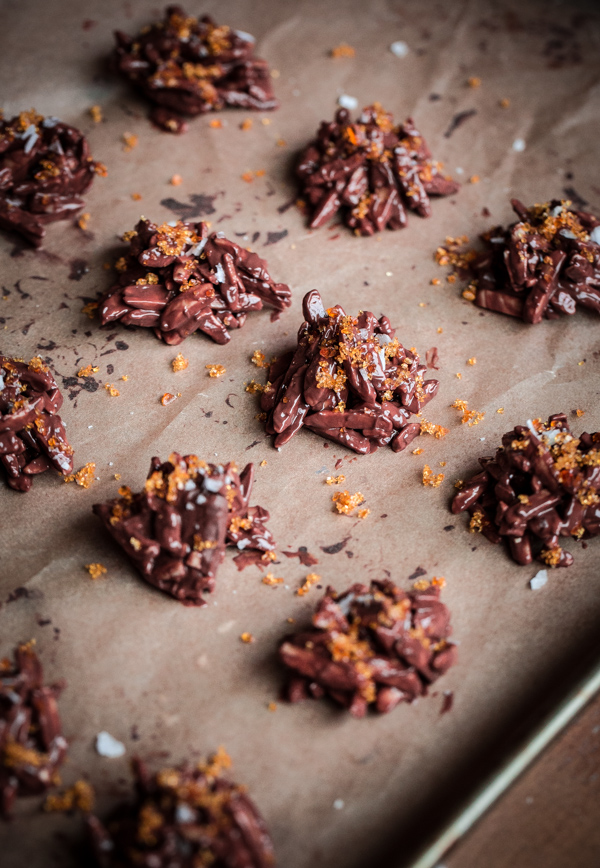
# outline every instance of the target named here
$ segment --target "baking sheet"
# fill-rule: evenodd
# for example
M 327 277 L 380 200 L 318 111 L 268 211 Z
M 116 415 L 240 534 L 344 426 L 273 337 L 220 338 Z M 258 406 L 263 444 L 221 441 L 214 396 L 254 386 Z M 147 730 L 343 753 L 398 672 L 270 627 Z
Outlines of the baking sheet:
M 60 709 L 71 749 L 64 782 L 89 774 L 103 811 L 129 789 L 128 759 L 136 751 L 158 766 L 226 745 L 238 780 L 248 785 L 271 830 L 281 867 L 401 865 L 467 780 L 486 769 L 511 732 L 594 635 L 600 613 L 596 542 L 575 551 L 575 566 L 551 573 L 546 587 L 533 593 L 527 583 L 539 567 L 519 568 L 446 510 L 454 480 L 475 472 L 477 455 L 493 452 L 503 432 L 527 418 L 584 409 L 573 430 L 598 430 L 598 321 L 586 313 L 533 327 L 479 310 L 460 298 L 458 286 L 429 284 L 442 275 L 431 255 L 446 235 L 470 235 L 512 218 L 507 199 L 515 194 L 528 203 L 574 194 L 600 210 L 597 158 L 600 77 L 598 16 L 592 4 L 497 3 L 329 2 L 190 3 L 187 10 L 256 34 L 258 52 L 277 70 L 278 113 L 225 112 L 221 130 L 199 117 L 181 138 L 151 128 L 143 102 L 105 69 L 114 27 L 133 33 L 160 11 L 156 3 L 5 1 L 0 73 L 7 116 L 31 106 L 81 127 L 110 173 L 88 193 L 89 234 L 62 222 L 49 228 L 44 253 L 26 250 L 4 235 L 0 239 L 2 352 L 49 358 L 60 383 L 88 363 L 99 364 L 98 382 L 118 385 L 120 398 L 66 386 L 63 412 L 77 467 L 95 460 L 99 478 L 87 492 L 45 473 L 27 496 L 0 488 L 0 652 L 7 655 L 17 641 L 35 637 L 49 679 L 68 680 Z M 152 455 L 166 456 L 174 449 L 220 460 L 260 461 L 252 502 L 267 506 L 280 551 L 306 546 L 320 560 L 314 570 L 340 590 L 388 571 L 405 588 L 417 567 L 444 577 L 461 659 L 425 701 L 358 722 L 321 702 L 267 711 L 283 680 L 274 652 L 290 617 L 307 619 L 319 592 L 295 596 L 307 570 L 284 556 L 276 569 L 289 587 L 264 587 L 255 567 L 239 573 L 228 554 L 206 609 L 188 609 L 143 584 L 91 515 L 91 504 L 114 496 L 119 484 L 142 485 Z M 303 432 L 277 454 L 265 436 L 244 383 L 259 373 L 248 361 L 256 348 L 275 354 L 293 344 L 305 291 L 317 287 L 327 303 L 388 314 L 406 345 L 439 349 L 441 388 L 426 417 L 451 429 L 444 441 L 421 437 L 422 456 L 384 450 L 363 459 Z M 266 312 L 253 315 L 225 348 L 196 335 L 182 346 L 189 370 L 174 375 L 169 364 L 176 352 L 145 331 L 101 330 L 80 309 L 111 281 L 103 266 L 117 256 L 119 235 L 140 217 L 175 219 L 170 200 L 204 207 L 207 220 L 267 258 L 272 276 L 293 286 L 294 306 L 274 325 Z M 355 96 L 361 106 L 377 99 L 399 119 L 412 114 L 434 153 L 464 185 L 457 196 L 435 202 L 430 221 L 412 215 L 405 230 L 361 240 L 339 226 L 311 233 L 296 210 L 277 211 L 296 194 L 288 173 L 295 153 L 333 111 L 340 92 Z M 19 822 L 0 828 L 0 843 L 7 866 L 68 864 L 59 832 L 76 841 L 79 821 L 38 815 L 36 799 L 21 806 Z M 326 478 L 340 457 L 347 488 L 364 493 L 372 513 L 363 523 L 333 513 Z M 123 760 L 101 759 L 93 750 L 94 735 L 104 728 L 128 746 Z M 449 406 L 458 397 L 487 414 L 482 424 L 468 429 Z M 446 479 L 438 490 L 419 483 L 425 461 L 437 472 L 443 460 Z M 342 41 L 355 47 L 355 58 L 332 60 L 327 53 Z M 106 564 L 108 576 L 93 582 L 83 568 L 90 561 Z M 397 38 L 408 43 L 409 56 L 397 59 L 387 48 Z M 210 380 L 204 366 L 224 363 L 226 377 Z M 452 712 L 440 715 L 444 689 L 455 693 Z M 107 121 L 94 126 L 87 109 L 100 104 Z M 90 272 L 73 281 L 74 260 L 84 260 Z M 124 153 L 122 135 L 137 134 L 139 146 Z M 166 390 L 182 396 L 167 408 L 157 401 Z M 263 168 L 266 175 L 247 185 L 240 175 Z M 477 111 L 447 136 L 457 113 Z M 244 630 L 257 637 L 251 646 L 239 642 Z M 465 85 L 469 75 L 482 78 L 477 90 Z M 252 130 L 239 129 L 246 116 L 254 119 Z M 520 137 L 527 145 L 522 153 L 511 146 Z M 346 540 L 335 555 L 322 550 Z M 177 172 L 182 186 L 168 184 Z

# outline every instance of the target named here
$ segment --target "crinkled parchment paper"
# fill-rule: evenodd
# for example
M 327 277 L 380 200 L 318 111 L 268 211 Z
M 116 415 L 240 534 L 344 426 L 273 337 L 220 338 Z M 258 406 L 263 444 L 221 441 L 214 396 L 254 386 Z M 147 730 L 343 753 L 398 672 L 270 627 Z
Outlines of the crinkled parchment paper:
M 87 196 L 88 234 L 65 222 L 49 226 L 44 252 L 34 252 L 3 235 L 0 239 L 2 352 L 48 359 L 66 396 L 62 413 L 79 467 L 95 460 L 98 480 L 86 491 L 46 473 L 25 496 L 0 487 L 0 652 L 7 655 L 17 641 L 35 638 L 48 678 L 68 681 L 60 706 L 71 748 L 64 783 L 88 774 L 104 811 L 129 789 L 128 759 L 137 751 L 154 765 L 173 763 L 224 744 L 268 822 L 282 868 L 344 868 L 400 864 L 420 836 L 434 828 L 440 804 L 451 804 L 476 759 L 491 754 L 594 633 L 600 612 L 597 540 L 577 549 L 574 567 L 551 572 L 547 586 L 533 593 L 527 583 L 539 567 L 520 568 L 447 511 L 454 481 L 476 471 L 478 455 L 492 453 L 505 430 L 532 417 L 584 409 L 584 419 L 573 418 L 574 431 L 599 429 L 599 321 L 586 312 L 533 327 L 476 308 L 461 298 L 459 284 L 430 285 L 441 272 L 431 255 L 446 235 L 475 234 L 511 218 L 510 195 L 532 204 L 562 195 L 600 210 L 599 20 L 592 3 L 282 2 L 190 2 L 188 8 L 257 35 L 257 51 L 278 71 L 279 111 L 262 116 L 229 110 L 220 130 L 209 127 L 210 115 L 191 121 L 188 134 L 174 138 L 151 127 L 142 100 L 105 70 L 115 27 L 134 32 L 158 12 L 157 3 L 86 0 L 3 0 L 0 63 L 3 105 L 8 116 L 31 106 L 75 124 L 88 134 L 94 156 L 109 167 Z M 461 659 L 426 700 L 357 722 L 324 702 L 267 710 L 283 679 L 274 652 L 291 616 L 303 622 L 320 592 L 294 595 L 308 570 L 285 556 L 274 568 L 286 586 L 266 587 L 255 567 L 238 572 L 229 553 L 206 609 L 186 608 L 144 584 L 91 515 L 91 504 L 114 496 L 119 484 L 141 487 L 153 454 L 166 458 L 173 449 L 210 459 L 260 462 L 252 502 L 267 506 L 280 551 L 304 546 L 320 560 L 314 570 L 339 589 L 388 574 L 405 588 L 418 566 L 430 577 L 443 575 Z M 445 440 L 421 437 L 422 456 L 385 450 L 360 458 L 303 431 L 278 454 L 265 436 L 244 383 L 259 374 L 249 361 L 255 348 L 272 355 L 291 346 L 301 319 L 301 296 L 315 286 L 331 304 L 387 314 L 407 346 L 439 348 L 441 389 L 425 415 L 451 429 Z M 115 261 L 121 235 L 142 215 L 159 221 L 176 218 L 177 213 L 197 214 L 267 258 L 272 276 L 293 286 L 294 306 L 273 324 L 267 311 L 252 316 L 223 348 L 196 334 L 181 347 L 191 364 L 175 375 L 169 364 L 177 351 L 162 344 L 147 330 L 100 330 L 80 309 L 112 280 L 102 263 Z M 406 230 L 359 239 L 340 226 L 309 233 L 297 209 L 277 210 L 296 195 L 289 166 L 322 119 L 331 119 L 341 92 L 356 97 L 361 106 L 378 99 L 399 120 L 412 114 L 434 153 L 464 185 L 456 196 L 435 202 L 430 221 L 411 216 Z M 3 865 L 13 868 L 69 864 L 59 831 L 76 840 L 80 820 L 40 815 L 31 799 L 20 808 L 18 822 L 0 827 Z M 331 488 L 323 483 L 339 458 L 349 491 L 363 491 L 372 514 L 362 522 L 332 513 Z M 94 736 L 103 728 L 127 744 L 126 758 L 103 760 L 93 751 Z M 63 383 L 88 362 L 100 366 L 95 393 Z M 469 429 L 449 405 L 459 397 L 487 416 Z M 421 486 L 424 462 L 447 477 L 437 490 Z M 357 49 L 354 59 L 331 59 L 329 51 L 343 41 Z M 108 575 L 93 582 L 83 568 L 92 561 L 105 564 Z M 454 708 L 441 716 L 443 690 L 455 691 Z M 388 49 L 395 40 L 407 42 L 409 54 L 398 59 Z M 225 364 L 226 376 L 210 380 L 204 366 Z M 122 138 L 126 132 L 139 136 L 139 146 L 125 153 Z M 94 125 L 87 110 L 100 104 L 106 122 Z M 72 260 L 83 260 L 89 270 L 76 282 Z M 447 136 L 457 113 L 476 111 Z M 158 399 L 166 391 L 182 395 L 167 408 Z M 267 174 L 245 184 L 242 173 L 263 169 Z M 108 381 L 120 388 L 114 399 L 102 387 Z M 253 645 L 238 639 L 245 630 L 257 637 Z M 466 86 L 470 75 L 482 79 L 477 89 Z M 239 129 L 248 115 L 253 129 Z M 323 550 L 344 541 L 335 554 Z

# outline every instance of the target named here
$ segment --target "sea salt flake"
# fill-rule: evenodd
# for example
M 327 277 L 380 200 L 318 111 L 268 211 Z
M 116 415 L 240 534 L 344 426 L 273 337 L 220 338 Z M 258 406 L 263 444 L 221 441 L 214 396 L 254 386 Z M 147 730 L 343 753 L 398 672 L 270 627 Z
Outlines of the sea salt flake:
M 344 800 L 343 800 L 339 798 L 333 801 L 333 808 L 337 810 L 341 810 L 344 808 L 345 804 Z
M 106 731 L 102 731 L 96 735 L 95 747 L 97 752 L 100 756 L 111 758 L 117 758 L 123 756 L 126 751 L 124 744 L 116 739 Z
M 358 101 L 355 97 L 345 94 L 339 96 L 337 101 L 340 106 L 344 108 L 350 110 L 355 110 L 358 106 Z
M 548 574 L 546 569 L 541 569 L 543 570 L 538 571 L 534 577 L 530 580 L 529 585 L 532 590 L 536 590 L 544 586 L 547 582 L 548 578 Z
M 404 58 L 409 54 L 410 50 L 408 45 L 403 41 L 399 40 L 394 42 L 390 45 L 390 50 L 396 57 L 400 58 Z
M 596 226 L 590 233 L 590 240 L 596 244 L 600 244 L 600 226 Z
M 512 148 L 515 152 L 523 152 L 527 146 L 523 138 L 518 138 L 513 141 Z

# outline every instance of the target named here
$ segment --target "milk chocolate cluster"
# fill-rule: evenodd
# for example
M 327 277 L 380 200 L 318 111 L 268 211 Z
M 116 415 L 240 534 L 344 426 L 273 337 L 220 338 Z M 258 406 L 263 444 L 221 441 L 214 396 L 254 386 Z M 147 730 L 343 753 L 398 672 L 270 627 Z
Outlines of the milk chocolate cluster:
M 268 372 L 268 382 L 261 397 L 261 409 L 267 413 L 266 431 L 275 435 L 274 445 L 281 448 L 303 425 L 321 436 L 339 443 L 361 454 L 366 454 L 389 444 L 396 453 L 404 450 L 421 431 L 420 423 L 408 421 L 438 392 L 438 380 L 423 380 L 426 369 L 415 350 L 406 350 L 396 337 L 388 318 L 383 316 L 378 320 L 370 311 L 362 311 L 356 318 L 346 315 L 340 305 L 325 310 L 319 292 L 312 290 L 303 299 L 304 322 L 299 330 L 297 348 L 272 362 Z
M 322 122 L 316 139 L 304 151 L 296 170 L 300 183 L 300 195 L 308 210 L 311 228 L 317 228 L 325 224 L 339 212 L 343 222 L 359 235 L 371 235 L 386 228 L 402 229 L 407 223 L 407 209 L 427 218 L 431 212 L 430 197 L 453 194 L 460 188 L 454 181 L 443 174 L 441 164 L 433 160 L 427 145 L 411 119 L 395 126 L 391 115 L 376 103 L 364 109 L 357 122 L 351 123 L 349 112 L 342 108 L 337 111 L 334 122 Z
M 62 734 L 61 724 L 57 706 L 57 700 L 63 685 L 46 686 L 43 682 L 43 672 L 41 664 L 32 648 L 33 642 L 16 647 L 13 664 L 7 659 L 0 660 L 0 814 L 6 818 L 11 815 L 16 796 L 41 795 L 51 787 L 60 783 L 58 771 L 66 756 L 67 743 Z
M 264 556 L 265 563 L 274 558 L 274 540 L 266 525 L 270 514 L 260 506 L 248 506 L 254 475 L 253 465 L 249 463 L 239 475 L 235 464 L 212 465 L 193 455 L 182 456 L 173 452 L 166 463 L 154 457 L 143 491 L 135 494 L 125 486 L 119 489 L 120 497 L 107 503 L 94 505 L 93 510 L 147 582 L 187 605 L 205 606 L 203 594 L 213 591 L 215 584 L 214 577 L 224 557 L 226 545 L 236 546 L 243 554 L 248 549 L 257 551 L 257 557 Z
M 357 717 L 364 717 L 369 707 L 381 713 L 389 712 L 401 701 L 411 702 L 427 693 L 428 687 L 455 662 L 456 648 L 448 639 L 451 632 L 448 608 L 439 600 L 441 580 L 417 583 L 413 590 L 405 592 L 388 580 L 370 582 L 370 586 L 356 583 L 340 595 L 331 586 L 319 603 L 312 618 L 313 627 L 285 638 L 279 649 L 280 660 L 293 671 L 286 689 L 290 702 L 297 702 L 309 697 L 320 698 L 327 695 Z
M 480 532 L 493 543 L 505 541 L 514 560 L 521 565 L 530 564 L 535 556 L 550 567 L 571 566 L 574 557 L 559 546 L 560 538 L 587 539 L 600 533 L 600 433 L 582 434 L 578 440 L 572 435 L 565 414 L 555 414 L 545 423 L 536 419 L 505 434 L 494 458 L 480 458 L 483 471 L 464 484 L 452 503 L 452 512 L 457 513 L 467 510 L 470 515 L 469 529 L 473 532 Z
M 17 491 L 26 492 L 31 488 L 33 476 L 53 467 L 65 476 L 71 473 L 73 466 L 73 451 L 67 440 L 64 426 L 57 412 L 62 405 L 63 398 L 51 373 L 39 357 L 35 357 L 27 364 L 23 360 L 13 359 L 0 355 L 0 462 L 6 472 L 8 485 Z
M 180 116 L 192 116 L 229 107 L 235 107 L 265 111 L 277 108 L 279 103 L 274 97 L 270 72 L 266 61 L 253 57 L 255 39 L 249 34 L 223 25 L 219 26 L 207 15 L 198 19 L 189 17 L 180 6 L 168 6 L 163 21 L 145 27 L 135 38 L 117 30 L 116 66 L 156 107 L 150 116 L 157 125 L 170 132 L 181 132 L 187 127 Z
M 267 270 L 265 260 L 227 239 L 222 232 L 209 234 L 207 223 L 174 222 L 158 225 L 142 218 L 133 231 L 125 233 L 124 238 L 130 245 L 128 253 L 117 262 L 118 282 L 100 299 L 99 308 L 102 325 L 120 320 L 123 324 L 154 328 L 155 335 L 168 344 L 177 345 L 198 329 L 220 344 L 230 341 L 229 330 L 240 328 L 245 322 L 248 312 L 260 310 L 265 304 L 280 312 L 291 305 L 291 291 L 287 285 L 274 283 Z
M 273 847 L 264 821 L 243 787 L 238 786 L 221 776 L 221 766 L 231 764 L 227 755 L 220 751 L 212 763 L 164 769 L 152 775 L 139 759 L 134 760 L 133 769 L 136 781 L 136 801 L 118 807 L 104 824 L 95 816 L 88 818 L 88 830 L 99 868 L 137 868 L 141 866 L 156 868 L 194 868 L 211 865 L 215 868 L 272 868 L 274 861 Z
M 7 120 L 0 118 L 0 228 L 19 233 L 38 248 L 41 244 L 45 234 L 45 224 L 74 216 L 85 204 L 81 197 L 91 186 L 95 174 L 106 175 L 106 168 L 100 163 L 94 162 L 90 155 L 87 140 L 79 130 L 53 117 L 43 117 L 32 109 Z
M 578 304 L 600 314 L 600 220 L 589 213 L 570 208 L 570 203 L 557 200 L 527 208 L 514 198 L 511 203 L 519 219 L 506 229 L 497 226 L 481 237 L 488 249 L 473 260 L 469 268 L 474 277 L 475 303 L 481 307 L 520 318 L 528 323 L 537 324 L 544 318 L 554 319 L 564 314 L 573 315 Z

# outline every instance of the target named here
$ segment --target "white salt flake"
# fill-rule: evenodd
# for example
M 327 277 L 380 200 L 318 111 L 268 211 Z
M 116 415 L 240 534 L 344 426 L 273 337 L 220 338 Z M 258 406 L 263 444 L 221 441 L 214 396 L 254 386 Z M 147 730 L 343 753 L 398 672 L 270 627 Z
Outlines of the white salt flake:
M 543 570 L 538 571 L 534 577 L 530 580 L 529 585 L 532 590 L 536 590 L 544 586 L 547 582 L 548 578 L 548 574 L 546 569 L 541 569 Z
M 189 823 L 194 822 L 196 818 L 196 814 L 190 807 L 185 804 L 181 803 L 177 805 L 175 814 L 177 822 L 184 823 Z
M 241 39 L 248 42 L 255 42 L 255 38 L 250 34 L 244 31 L 236 30 L 234 34 Z
M 106 731 L 102 731 L 96 735 L 95 747 L 97 752 L 100 756 L 111 758 L 117 758 L 123 756 L 126 751 L 124 744 L 116 739 Z
M 512 148 L 515 152 L 522 152 L 525 150 L 526 146 L 525 140 L 521 138 L 518 138 L 513 141 Z
M 390 45 L 390 50 L 396 57 L 400 58 L 404 58 L 409 54 L 410 50 L 408 45 L 403 41 L 399 40 L 394 42 Z
M 333 801 L 333 808 L 337 810 L 342 810 L 345 806 L 345 801 L 339 798 Z
M 344 108 L 350 110 L 355 110 L 358 106 L 358 101 L 355 97 L 345 94 L 339 96 L 337 101 L 340 106 Z
M 189 248 L 186 254 L 191 256 L 198 257 L 201 253 L 203 249 L 207 242 L 208 238 L 204 238 L 196 244 Z
M 596 226 L 590 233 L 590 240 L 596 244 L 600 244 L 600 226 Z
M 224 284 L 226 280 L 226 277 L 224 269 L 220 262 L 215 267 L 215 275 L 219 284 Z

